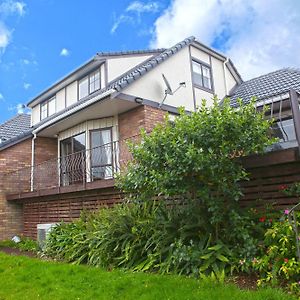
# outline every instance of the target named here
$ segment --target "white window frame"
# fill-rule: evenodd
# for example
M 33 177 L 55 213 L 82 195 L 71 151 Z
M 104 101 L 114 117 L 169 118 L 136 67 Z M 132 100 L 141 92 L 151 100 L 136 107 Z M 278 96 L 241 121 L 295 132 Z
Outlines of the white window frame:
M 101 89 L 101 75 L 100 68 L 98 68 L 92 72 L 78 81 L 78 99 L 79 101 L 84 98 L 88 96 Z M 87 79 L 87 94 L 85 94 L 82 96 L 80 96 L 80 84 Z M 95 79 L 97 72 L 98 74 L 98 79 Z M 92 87 L 93 85 L 93 89 Z
M 56 113 L 56 95 L 48 100 L 40 104 L 40 119 L 42 120 Z M 54 102 L 54 111 L 50 113 L 49 104 L 52 102 Z M 44 108 L 46 109 L 43 109 Z
M 198 60 L 194 58 L 192 58 L 192 70 L 193 85 L 198 88 L 202 89 L 211 93 L 213 92 L 213 85 L 212 70 L 211 66 Z M 205 86 L 204 83 L 204 76 L 203 69 L 205 69 L 203 68 L 208 69 L 210 77 L 209 76 L 210 87 Z M 195 82 L 195 73 L 197 73 L 200 77 L 201 75 L 201 83 Z M 194 69 L 194 64 L 198 65 L 201 71 L 201 73 L 196 72 Z

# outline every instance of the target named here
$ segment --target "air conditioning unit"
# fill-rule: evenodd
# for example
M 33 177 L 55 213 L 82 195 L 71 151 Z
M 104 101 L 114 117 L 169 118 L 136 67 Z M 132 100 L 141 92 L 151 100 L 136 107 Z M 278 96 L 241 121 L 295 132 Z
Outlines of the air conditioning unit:
M 46 224 L 38 224 L 37 227 L 37 240 L 40 248 L 43 249 L 45 245 L 46 241 L 47 238 L 50 232 L 56 225 L 56 223 L 50 223 Z

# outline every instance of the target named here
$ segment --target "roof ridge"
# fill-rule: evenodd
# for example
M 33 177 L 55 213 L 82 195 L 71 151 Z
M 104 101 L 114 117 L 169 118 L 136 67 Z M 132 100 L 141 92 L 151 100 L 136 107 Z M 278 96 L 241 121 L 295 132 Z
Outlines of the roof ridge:
M 139 78 L 162 62 L 164 61 L 174 54 L 181 50 L 181 49 L 195 41 L 195 36 L 190 36 L 182 41 L 167 49 L 161 53 L 156 56 L 152 57 L 119 76 L 118 79 L 114 79 L 108 87 L 109 88 L 114 88 L 118 93 L 122 89 L 127 86 L 132 82 Z
M 98 52 L 97 51 L 96 56 L 102 56 L 100 57 L 107 56 L 115 56 L 122 55 L 139 54 L 156 53 L 160 53 L 166 50 L 166 48 L 159 48 L 155 49 L 151 49 L 135 50 L 117 51 L 108 51 Z

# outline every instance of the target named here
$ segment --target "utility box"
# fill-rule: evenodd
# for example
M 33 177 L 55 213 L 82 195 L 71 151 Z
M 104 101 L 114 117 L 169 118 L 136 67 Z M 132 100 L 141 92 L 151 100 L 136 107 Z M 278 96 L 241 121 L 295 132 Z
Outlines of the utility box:
M 43 249 L 46 243 L 46 240 L 48 236 L 52 229 L 53 228 L 56 226 L 56 223 L 49 223 L 47 224 L 38 224 L 37 227 L 37 240 L 40 248 Z

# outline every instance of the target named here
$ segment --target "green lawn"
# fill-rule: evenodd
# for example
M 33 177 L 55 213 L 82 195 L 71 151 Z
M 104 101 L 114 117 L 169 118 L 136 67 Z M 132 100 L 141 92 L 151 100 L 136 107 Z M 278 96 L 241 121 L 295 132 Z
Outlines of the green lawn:
M 207 300 L 228 299 L 232 300 L 251 299 L 271 300 L 288 299 L 293 299 L 289 296 L 279 291 L 273 289 L 254 291 L 242 291 L 231 285 L 225 285 L 200 282 L 196 280 L 177 276 L 164 276 L 152 274 L 136 273 L 117 271 L 110 272 L 100 269 L 83 266 L 76 266 L 60 263 L 46 262 L 36 259 L 24 257 L 7 255 L 0 252 L 0 299 L 49 299 L 53 300 L 60 299 L 128 299 L 132 300 L 139 299 L 155 299 L 159 300 L 176 299 L 184 300 L 193 299 L 203 299 Z

